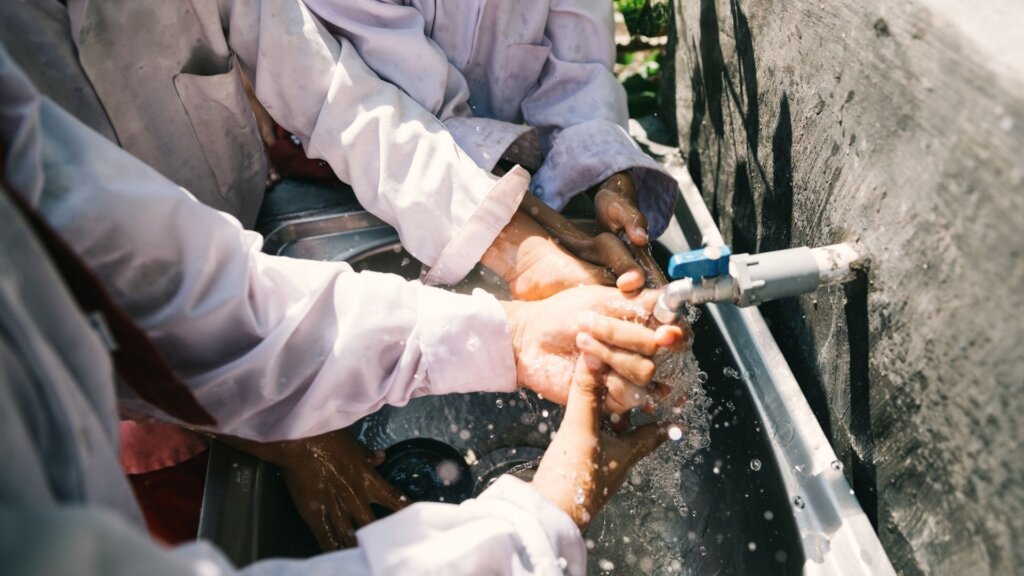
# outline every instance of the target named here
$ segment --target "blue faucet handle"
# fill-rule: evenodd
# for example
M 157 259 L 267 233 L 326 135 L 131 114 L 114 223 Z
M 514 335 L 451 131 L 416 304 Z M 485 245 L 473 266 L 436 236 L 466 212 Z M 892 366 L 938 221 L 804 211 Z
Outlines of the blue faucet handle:
M 670 258 L 667 271 L 669 278 L 676 279 L 688 277 L 697 280 L 707 277 L 713 277 L 728 274 L 731 249 L 727 246 L 711 246 L 700 249 L 677 254 Z

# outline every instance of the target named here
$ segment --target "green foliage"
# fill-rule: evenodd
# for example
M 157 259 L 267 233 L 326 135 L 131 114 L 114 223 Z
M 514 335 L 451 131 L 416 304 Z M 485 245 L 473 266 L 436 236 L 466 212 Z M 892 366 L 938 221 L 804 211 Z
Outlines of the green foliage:
M 665 34 L 667 28 L 669 16 L 669 0 L 614 0 L 615 8 L 623 14 L 628 29 L 632 36 L 659 36 Z

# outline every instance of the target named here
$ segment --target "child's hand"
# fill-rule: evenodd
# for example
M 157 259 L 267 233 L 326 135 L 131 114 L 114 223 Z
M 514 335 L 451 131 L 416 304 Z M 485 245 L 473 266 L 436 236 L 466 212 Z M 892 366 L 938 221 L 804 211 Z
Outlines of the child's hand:
M 637 200 L 637 193 L 631 177 L 626 172 L 619 172 L 598 185 L 594 198 L 597 219 L 600 225 L 608 231 L 617 234 L 624 233 L 630 244 L 636 247 L 646 247 L 649 242 L 646 217 L 639 211 Z
M 568 514 L 583 531 L 592 519 L 617 490 L 633 465 L 660 445 L 666 437 L 657 424 L 644 426 L 620 437 L 600 433 L 598 425 L 600 410 L 606 391 L 599 381 L 608 368 L 598 357 L 584 352 L 576 363 L 571 383 L 564 417 L 556 435 L 547 449 L 531 482 L 532 487 Z

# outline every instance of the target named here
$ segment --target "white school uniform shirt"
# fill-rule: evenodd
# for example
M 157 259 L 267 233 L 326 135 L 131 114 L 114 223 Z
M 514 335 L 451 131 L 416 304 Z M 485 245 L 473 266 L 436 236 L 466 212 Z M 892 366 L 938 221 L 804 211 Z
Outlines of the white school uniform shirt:
M 90 266 L 118 302 L 153 339 L 224 432 L 268 441 L 340 428 L 384 403 L 400 403 L 412 395 L 471 390 L 482 383 L 469 375 L 497 371 L 495 390 L 514 387 L 510 342 L 500 305 L 488 295 L 460 296 L 384 274 L 355 273 L 347 264 L 300 261 L 260 253 L 260 236 L 243 230 L 236 219 L 211 209 L 38 94 L 0 44 L 0 140 L 5 145 L 5 177 Z M 135 574 L 206 576 L 237 573 L 216 549 L 203 542 L 168 551 L 144 537 L 144 524 L 118 462 L 117 407 L 155 412 L 115 384 L 110 358 L 33 233 L 5 195 L 0 195 L 0 460 L 0 564 L 18 575 L 73 574 L 88 576 Z M 538 574 L 585 573 L 585 546 L 572 520 L 525 483 L 506 476 L 478 498 L 459 505 L 417 504 L 357 531 L 358 548 L 299 561 L 281 560 L 254 563 L 243 574 Z M 470 354 L 463 343 L 469 326 L 485 344 Z
M 176 183 L 191 189 L 202 202 L 233 214 L 247 226 L 253 224 L 266 181 L 263 149 L 240 80 L 240 68 L 253 80 L 256 95 L 277 123 L 301 138 L 308 155 L 327 161 L 342 180 L 350 184 L 363 207 L 397 229 L 405 249 L 430 268 L 423 281 L 430 284 L 455 284 L 471 270 L 514 214 L 530 181 L 525 169 L 513 170 L 500 180 L 481 168 L 457 144 L 445 125 L 398 87 L 379 78 L 362 60 L 348 39 L 333 36 L 300 0 L 176 0 L 172 2 L 125 0 L 68 0 L 66 9 L 59 0 L 40 0 L 32 2 L 0 2 L 0 34 L 16 59 L 45 93 Z
M 637 187 L 639 207 L 648 219 L 650 237 L 658 238 L 668 225 L 678 190 L 676 181 L 629 137 L 626 92 L 611 71 L 615 55 L 612 2 L 604 0 L 303 0 L 325 22 L 336 37 L 349 40 L 369 67 L 382 78 L 402 88 L 413 99 L 443 121 L 460 147 L 489 172 L 513 144 L 525 149 L 536 147 L 540 154 L 526 164 L 536 171 L 531 184 L 531 191 L 556 210 L 561 210 L 571 197 L 598 184 L 617 172 L 629 171 Z

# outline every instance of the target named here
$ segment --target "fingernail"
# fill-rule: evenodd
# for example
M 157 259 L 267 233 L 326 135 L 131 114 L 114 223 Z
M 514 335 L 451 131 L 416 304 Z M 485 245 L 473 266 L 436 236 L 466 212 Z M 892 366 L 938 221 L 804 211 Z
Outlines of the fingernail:
M 647 230 L 641 227 L 638 226 L 634 228 L 634 230 L 635 234 L 641 237 L 645 240 L 649 240 L 649 236 Z

